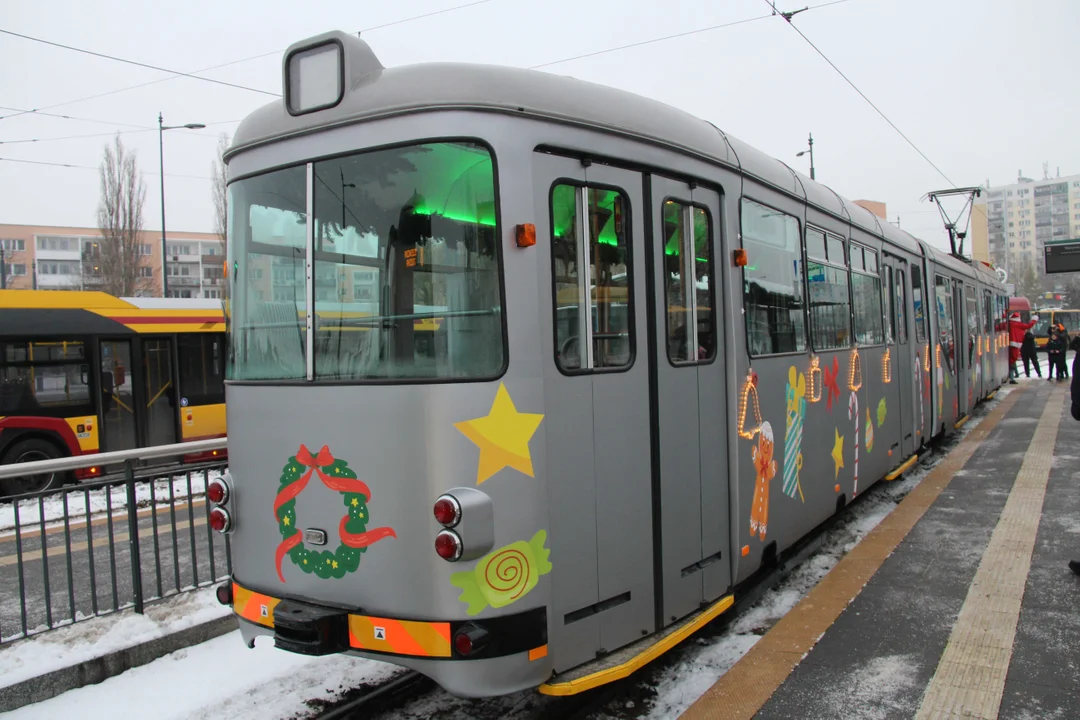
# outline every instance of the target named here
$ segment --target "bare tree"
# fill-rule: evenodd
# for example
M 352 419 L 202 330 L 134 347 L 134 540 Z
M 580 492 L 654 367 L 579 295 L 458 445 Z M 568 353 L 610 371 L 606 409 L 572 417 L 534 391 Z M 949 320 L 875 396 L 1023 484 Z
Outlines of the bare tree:
M 216 156 L 212 164 L 212 190 L 215 218 L 215 231 L 218 236 L 221 247 L 220 252 L 224 255 L 227 232 L 227 173 L 226 166 L 222 158 L 229 145 L 229 136 L 223 132 L 219 137 Z
M 105 146 L 104 156 L 100 169 L 100 195 L 98 209 L 98 225 L 102 239 L 83 248 L 83 285 L 88 289 L 99 289 L 115 296 L 132 296 L 145 293 L 152 285 L 152 279 L 139 276 L 140 243 L 146 188 L 138 169 L 135 153 L 126 151 L 118 135 L 113 144 Z

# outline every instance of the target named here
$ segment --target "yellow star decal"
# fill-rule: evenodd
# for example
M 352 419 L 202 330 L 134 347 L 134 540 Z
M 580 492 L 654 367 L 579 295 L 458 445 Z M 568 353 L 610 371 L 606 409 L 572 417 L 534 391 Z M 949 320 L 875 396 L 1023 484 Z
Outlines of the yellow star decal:
M 336 560 L 332 562 L 332 566 L 334 569 L 338 568 L 338 563 Z
M 839 469 L 844 467 L 843 456 L 843 436 L 840 436 L 837 430 L 834 430 L 835 434 L 835 440 L 834 447 L 831 454 L 834 461 L 835 469 L 835 476 L 838 477 Z
M 480 448 L 480 453 L 477 476 L 477 485 L 481 484 L 505 467 L 510 467 L 534 478 L 529 442 L 543 419 L 543 414 L 518 413 L 504 384 L 500 383 L 495 400 L 487 416 L 454 424 L 456 428 Z
M 283 524 L 287 526 L 290 525 L 290 519 L 287 515 L 284 519 L 283 517 Z
M 353 507 L 357 507 L 358 505 L 359 504 L 357 499 L 355 498 L 353 498 L 351 502 L 351 504 Z

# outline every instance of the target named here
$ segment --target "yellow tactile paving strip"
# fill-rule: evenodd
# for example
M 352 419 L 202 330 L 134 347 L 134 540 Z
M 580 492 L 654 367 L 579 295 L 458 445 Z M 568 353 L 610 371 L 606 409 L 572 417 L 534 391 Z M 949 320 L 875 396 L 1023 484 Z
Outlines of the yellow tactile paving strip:
M 1012 392 L 940 462 L 927 475 L 886 518 L 845 556 L 803 599 L 751 648 L 749 652 L 689 708 L 681 717 L 688 720 L 711 719 L 735 720 L 754 716 L 856 596 L 950 482 L 954 474 L 963 467 L 982 442 L 1012 407 L 1023 390 L 1018 388 Z
M 1012 653 L 1014 639 L 1042 510 L 1062 408 L 1063 390 L 1055 389 L 1045 407 L 1010 494 L 989 542 L 938 666 L 925 694 L 917 716 L 919 720 L 934 718 L 997 718 Z

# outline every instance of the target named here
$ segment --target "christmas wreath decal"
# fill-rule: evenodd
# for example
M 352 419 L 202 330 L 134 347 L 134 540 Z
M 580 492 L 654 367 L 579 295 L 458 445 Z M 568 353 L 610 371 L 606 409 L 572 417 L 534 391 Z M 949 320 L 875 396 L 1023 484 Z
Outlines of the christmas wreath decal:
M 368 508 L 371 492 L 344 460 L 334 458 L 326 445 L 313 457 L 305 445 L 301 445 L 298 451 L 283 467 L 279 489 L 274 502 L 274 513 L 283 539 L 275 553 L 275 565 L 279 579 L 284 583 L 282 563 L 286 554 L 305 573 L 314 573 L 321 578 L 341 578 L 358 568 L 361 556 L 371 544 L 388 537 L 396 537 L 394 530 L 388 527 L 367 530 Z M 297 526 L 295 508 L 296 498 L 305 488 L 314 473 L 326 487 L 341 493 L 346 511 L 338 526 L 340 543 L 335 551 L 308 549 L 302 545 L 303 536 Z

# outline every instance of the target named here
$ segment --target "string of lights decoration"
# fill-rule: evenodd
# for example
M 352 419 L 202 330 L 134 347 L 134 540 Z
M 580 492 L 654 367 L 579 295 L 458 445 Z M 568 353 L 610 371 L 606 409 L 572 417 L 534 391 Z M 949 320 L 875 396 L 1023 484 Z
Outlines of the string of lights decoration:
M 740 437 L 752 440 L 759 431 L 763 422 L 760 409 L 757 387 L 758 381 L 758 374 L 750 368 L 745 381 L 740 396 L 738 408 L 738 433 Z M 747 407 L 752 392 L 753 398 L 756 426 L 751 430 L 744 429 Z
M 891 348 L 886 348 L 882 362 L 882 377 L 883 383 L 888 384 L 892 383 L 891 360 Z
M 810 359 L 810 365 L 807 377 L 807 402 L 815 403 L 821 400 L 822 394 L 822 370 L 820 366 L 820 358 L 816 355 L 812 355 Z
M 863 379 L 861 359 L 857 348 L 853 350 L 850 363 L 849 382 L 849 389 L 853 391 L 857 391 L 862 387 Z M 856 372 L 857 374 L 857 382 L 856 379 Z
M 927 347 L 924 357 L 924 371 L 928 373 L 930 372 L 930 354 L 929 347 Z

